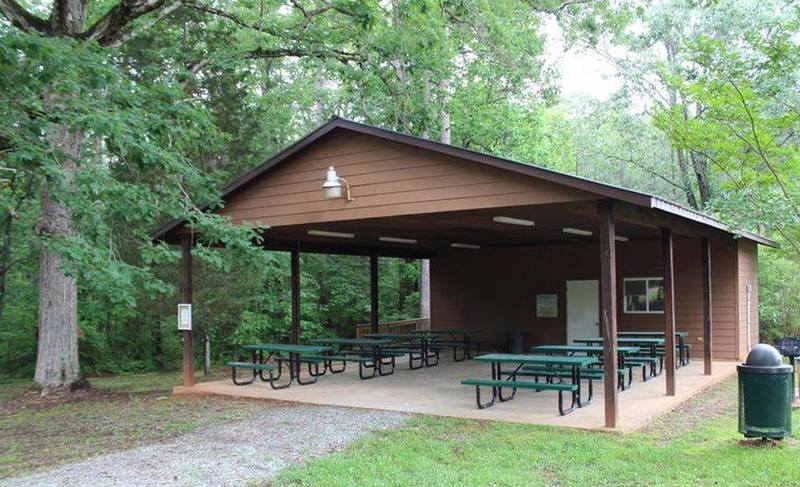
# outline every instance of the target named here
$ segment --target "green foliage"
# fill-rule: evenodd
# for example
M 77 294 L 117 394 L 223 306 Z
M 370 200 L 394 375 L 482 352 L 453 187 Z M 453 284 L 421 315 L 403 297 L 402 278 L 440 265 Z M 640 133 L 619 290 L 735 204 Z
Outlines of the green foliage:
M 147 26 L 120 47 L 102 48 L 91 42 L 39 37 L 0 23 L 0 241 L 11 249 L 0 258 L 0 365 L 3 374 L 30 375 L 35 358 L 38 253 L 44 242 L 65 255 L 67 270 L 78 276 L 81 362 L 85 373 L 175 368 L 180 359 L 180 341 L 174 327 L 178 251 L 151 241 L 148 234 L 159 224 L 176 218 L 189 220 L 196 241 L 194 281 L 196 344 L 208 335 L 214 359 L 223 359 L 242 341 L 287 339 L 290 327 L 289 256 L 260 250 L 261 234 L 246 226 L 231 226 L 224 218 L 200 209 L 220 207 L 218 188 L 231 176 L 248 171 L 334 113 L 433 139 L 450 137 L 451 143 L 655 194 L 713 212 L 736 227 L 779 238 L 785 250 L 761 253 L 761 317 L 768 337 L 789 332 L 799 307 L 792 276 L 800 261 L 798 125 L 799 11 L 789 0 L 701 2 L 678 0 L 657 3 L 482 0 L 467 2 L 416 0 L 376 2 L 370 0 L 234 2 L 221 11 L 189 3 Z M 348 336 L 369 319 L 369 271 L 366 257 L 306 255 L 302 256 L 302 339 L 328 334 Z M 558 74 L 545 57 L 545 20 L 556 19 L 569 46 L 588 46 L 614 61 L 625 87 L 608 101 L 561 99 L 557 89 Z M 416 317 L 419 308 L 418 261 L 380 259 L 380 313 L 383 321 Z M 36 229 L 41 210 L 37 197 L 46 180 L 56 199 L 72 211 L 75 231 L 64 239 L 45 239 Z M 83 134 L 76 170 L 71 170 L 47 138 L 62 127 Z M 97 20 L 114 2 L 91 2 L 89 17 Z
M 797 318 L 800 314 L 800 302 L 797 298 L 800 294 L 800 275 L 797 271 L 797 262 L 792 258 L 786 256 L 783 252 L 772 250 L 765 250 L 760 254 L 759 283 L 760 288 L 759 297 L 759 312 L 761 323 L 761 329 L 762 341 L 769 343 L 787 336 L 800 336 L 800 323 Z

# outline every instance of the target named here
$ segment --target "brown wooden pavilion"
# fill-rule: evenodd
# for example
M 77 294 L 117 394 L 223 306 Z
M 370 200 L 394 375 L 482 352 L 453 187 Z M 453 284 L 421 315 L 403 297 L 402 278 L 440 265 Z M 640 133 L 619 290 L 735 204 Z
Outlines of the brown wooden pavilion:
M 772 246 L 776 243 L 752 233 L 734 232 L 718 220 L 654 196 L 335 117 L 260 166 L 230 183 L 222 192 L 223 208 L 213 210 L 236 223 L 248 222 L 262 229 L 266 249 L 291 251 L 293 340 L 298 341 L 300 327 L 299 252 L 310 252 L 369 256 L 371 264 L 372 327 L 378 329 L 378 256 L 431 259 L 431 328 L 473 327 L 483 329 L 490 348 L 502 348 L 509 331 L 527 331 L 527 345 L 564 343 L 583 334 L 604 335 L 605 368 L 604 394 L 606 427 L 617 424 L 616 345 L 617 330 L 648 330 L 665 332 L 665 350 L 674 349 L 674 330 L 689 332 L 688 343 L 703 354 L 705 373 L 711 375 L 712 359 L 740 360 L 758 339 L 757 244 Z M 182 245 L 182 302 L 192 302 L 191 253 L 193 232 L 182 221 L 174 221 L 156 231 L 153 238 Z M 350 185 L 352 198 L 328 198 L 321 189 L 329 166 Z M 191 332 L 184 332 L 184 375 L 187 386 L 194 383 Z M 666 394 L 675 395 L 675 356 L 666 352 Z

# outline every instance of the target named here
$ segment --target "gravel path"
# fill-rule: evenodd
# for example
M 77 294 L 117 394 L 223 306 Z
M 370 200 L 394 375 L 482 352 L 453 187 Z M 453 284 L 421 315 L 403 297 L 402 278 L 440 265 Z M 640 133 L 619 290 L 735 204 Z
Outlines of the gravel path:
M 340 448 L 372 431 L 401 426 L 410 416 L 403 413 L 302 405 L 287 405 L 270 409 L 271 415 L 254 417 L 187 434 L 173 440 L 97 457 L 29 476 L 0 480 L 0 486 L 146 486 L 159 485 L 182 486 L 220 486 L 258 484 L 266 482 L 284 467 L 316 457 Z

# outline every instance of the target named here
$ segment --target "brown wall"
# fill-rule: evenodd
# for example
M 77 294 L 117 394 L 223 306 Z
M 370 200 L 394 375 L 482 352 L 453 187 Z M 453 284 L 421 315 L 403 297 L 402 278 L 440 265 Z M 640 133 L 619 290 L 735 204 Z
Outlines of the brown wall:
M 752 285 L 750 313 L 750 346 L 759 343 L 758 291 L 759 287 L 757 272 L 757 245 L 751 241 L 739 239 L 737 243 L 738 249 L 737 259 L 738 275 L 738 288 L 739 334 L 741 338 L 739 342 L 739 351 L 740 357 L 746 357 L 748 350 L 747 330 L 748 326 L 747 285 Z
M 566 341 L 566 280 L 599 279 L 599 247 L 595 244 L 570 245 L 521 248 L 499 248 L 474 251 L 449 251 L 431 260 L 431 299 L 433 327 L 476 327 L 484 330 L 483 339 L 498 347 L 503 347 L 508 332 L 514 330 L 528 330 L 528 345 L 562 343 Z M 737 252 L 735 242 L 730 244 L 716 243 L 712 244 L 712 306 L 714 329 L 714 358 L 737 359 L 742 355 L 738 345 L 738 320 L 736 284 Z M 693 344 L 694 357 L 702 355 L 701 245 L 698 239 L 675 237 L 676 328 L 689 333 L 689 343 Z M 663 314 L 627 314 L 622 311 L 622 279 L 626 277 L 652 277 L 661 275 L 660 241 L 617 243 L 618 307 L 618 325 L 620 330 L 649 330 L 660 331 L 663 327 Z M 559 316 L 555 318 L 536 318 L 535 297 L 537 293 L 554 293 L 558 295 Z
M 219 213 L 229 216 L 236 222 L 247 220 L 273 226 L 324 222 L 504 206 L 578 201 L 595 198 L 587 193 L 477 163 L 451 157 L 362 134 L 345 131 L 335 131 L 260 177 L 230 197 L 225 208 Z M 339 176 L 348 180 L 353 186 L 355 201 L 348 203 L 343 200 L 326 200 L 321 189 L 328 165 L 334 165 Z

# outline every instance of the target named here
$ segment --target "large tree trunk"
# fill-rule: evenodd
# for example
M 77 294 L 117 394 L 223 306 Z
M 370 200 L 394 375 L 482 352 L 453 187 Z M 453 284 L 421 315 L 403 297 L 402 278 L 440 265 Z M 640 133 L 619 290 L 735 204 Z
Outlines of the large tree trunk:
M 693 168 L 699 191 L 701 210 L 710 202 L 712 197 L 711 190 L 707 174 L 707 161 L 703 155 L 692 152 L 690 154 Z
M 62 256 L 46 242 L 41 249 L 39 287 L 39 331 L 37 360 L 34 383 L 45 392 L 59 388 L 73 386 L 79 379 L 77 308 L 77 287 L 75 277 L 64 273 Z M 53 198 L 53 191 L 68 187 L 72 182 L 77 167 L 76 162 L 79 156 L 83 133 L 71 131 L 67 126 L 56 125 L 48 135 L 48 141 L 55 150 L 63 169 L 60 180 L 53 179 L 45 182 L 41 194 L 42 216 L 37 227 L 37 233 L 46 239 L 56 240 L 66 238 L 73 233 L 71 211 Z M 52 106 L 53 100 L 46 96 L 45 103 Z
M 427 259 L 422 259 L 420 269 L 420 318 L 430 318 L 431 314 L 430 295 L 430 261 Z M 450 113 L 444 105 L 440 112 L 440 121 L 441 125 L 440 142 L 450 144 L 451 142 L 451 126 Z M 446 97 L 445 102 L 449 101 Z
M 78 382 L 80 374 L 78 352 L 77 298 L 76 278 L 64 272 L 63 257 L 48 244 L 48 240 L 55 241 L 68 237 L 73 233 L 71 210 L 54 198 L 54 194 L 67 194 L 77 169 L 77 164 L 84 135 L 80 132 L 72 131 L 67 125 L 55 124 L 47 133 L 47 140 L 62 170 L 62 174 L 43 183 L 41 195 L 42 216 L 37 226 L 37 233 L 45 239 L 40 255 L 39 290 L 39 327 L 37 360 L 34 382 L 45 393 L 51 390 L 72 386 Z M 83 32 L 88 11 L 88 0 L 62 0 L 55 3 L 49 19 L 51 34 L 58 36 L 74 37 Z M 58 108 L 62 95 L 45 93 L 44 105 L 50 112 Z
M 419 287 L 420 293 L 420 305 L 419 318 L 430 318 L 430 261 L 427 259 L 422 259 L 420 265 L 420 283 Z
M 43 245 L 40 258 L 39 299 L 39 329 L 37 361 L 34 380 L 36 385 L 45 391 L 71 385 L 79 380 L 79 369 L 77 335 L 77 292 L 76 279 L 64 273 L 62 266 L 62 257 L 47 245 Z M 71 232 L 71 212 L 51 199 L 48 188 L 42 190 L 42 218 L 39 226 L 40 232 L 54 238 L 66 236 Z
M 699 205 L 689 178 L 689 170 L 686 152 L 682 148 L 674 149 L 677 158 L 680 180 L 680 182 L 684 189 L 684 191 L 687 201 L 691 208 L 696 209 L 700 209 Z

